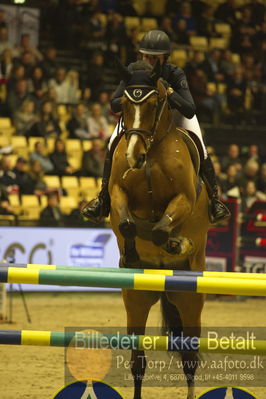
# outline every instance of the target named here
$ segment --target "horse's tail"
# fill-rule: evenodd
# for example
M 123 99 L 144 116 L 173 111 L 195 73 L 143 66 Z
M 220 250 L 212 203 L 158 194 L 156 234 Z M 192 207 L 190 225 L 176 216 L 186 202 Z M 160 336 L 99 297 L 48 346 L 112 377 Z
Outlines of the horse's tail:
M 168 299 L 167 295 L 164 291 L 161 295 L 161 307 L 163 322 L 163 335 L 168 335 L 172 334 L 174 336 L 181 336 L 181 334 L 183 330 L 182 321 L 179 313 L 175 305 L 172 304 Z

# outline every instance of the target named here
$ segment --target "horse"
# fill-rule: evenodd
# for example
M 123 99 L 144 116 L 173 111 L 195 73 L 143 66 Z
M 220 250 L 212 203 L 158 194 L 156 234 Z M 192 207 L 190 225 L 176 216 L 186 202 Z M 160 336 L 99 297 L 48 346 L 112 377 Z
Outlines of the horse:
M 151 71 L 130 71 L 120 63 L 119 70 L 125 85 L 122 101 L 122 116 L 124 131 L 114 152 L 109 188 L 111 203 L 110 219 L 112 228 L 116 236 L 120 254 L 120 267 L 156 268 L 161 269 L 165 268 L 202 271 L 205 267 L 205 250 L 208 230 L 210 223 L 208 214 L 209 202 L 206 187 L 199 175 L 199 154 L 187 131 L 174 126 L 173 115 L 168 103 L 166 87 L 160 79 L 161 67 L 158 62 Z M 145 327 L 150 309 L 160 298 L 165 325 L 173 332 L 182 330 L 184 335 L 200 337 L 201 329 L 201 314 L 205 298 L 203 294 L 183 292 L 167 292 L 163 293 L 151 291 L 122 290 L 122 295 L 127 315 L 127 334 L 145 334 Z M 131 370 L 134 382 L 134 399 L 141 399 L 142 382 L 145 372 L 144 351 L 133 350 L 131 356 Z M 192 399 L 195 395 L 195 374 L 198 364 L 198 353 L 183 351 L 181 357 L 188 388 L 187 399 Z M 188 367 L 190 360 L 192 367 Z

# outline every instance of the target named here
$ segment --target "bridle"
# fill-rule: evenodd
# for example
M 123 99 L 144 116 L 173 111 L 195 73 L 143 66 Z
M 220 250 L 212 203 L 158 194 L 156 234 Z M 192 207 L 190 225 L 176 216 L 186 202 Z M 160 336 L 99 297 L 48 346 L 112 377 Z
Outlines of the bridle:
M 159 96 L 159 91 L 155 87 L 146 85 L 132 85 L 126 87 L 124 91 L 125 96 L 131 103 L 139 105 L 144 102 L 150 97 L 156 95 L 157 97 L 156 113 L 154 122 L 152 127 L 150 130 L 139 128 L 124 129 L 125 136 L 127 141 L 129 141 L 132 135 L 138 135 L 144 144 L 147 153 L 149 151 L 153 143 L 156 136 L 157 129 L 161 119 L 162 114 L 167 103 L 167 94 L 161 98 Z M 170 127 L 170 125 L 166 132 L 167 133 Z

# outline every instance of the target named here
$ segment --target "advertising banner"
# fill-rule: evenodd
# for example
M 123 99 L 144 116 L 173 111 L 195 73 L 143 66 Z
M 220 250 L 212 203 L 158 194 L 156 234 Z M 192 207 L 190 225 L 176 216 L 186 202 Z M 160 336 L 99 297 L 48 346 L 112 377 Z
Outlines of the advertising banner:
M 15 263 L 22 263 L 51 264 L 72 266 L 97 267 L 118 267 L 119 255 L 116 238 L 111 229 L 57 228 L 19 227 L 1 227 L 0 232 L 0 259 L 5 259 L 13 248 L 15 251 Z M 91 290 L 90 288 L 76 287 L 57 287 L 33 285 L 27 285 L 23 284 L 23 289 L 39 290 L 61 290 L 65 291 L 74 290 Z

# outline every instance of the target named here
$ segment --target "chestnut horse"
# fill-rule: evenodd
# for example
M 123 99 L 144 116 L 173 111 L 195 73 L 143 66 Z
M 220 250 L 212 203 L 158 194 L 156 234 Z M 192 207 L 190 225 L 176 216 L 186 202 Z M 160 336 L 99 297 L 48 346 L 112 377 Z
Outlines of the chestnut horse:
M 205 270 L 205 249 L 209 225 L 208 212 L 208 197 L 205 185 L 198 175 L 199 161 L 188 148 L 186 143 L 190 140 L 185 132 L 174 125 L 172 112 L 169 108 L 166 89 L 160 79 L 160 66 L 158 62 L 151 71 L 137 71 L 129 72 L 127 68 L 119 66 L 126 86 L 122 100 L 122 115 L 124 126 L 124 132 L 114 152 L 112 170 L 109 186 L 111 201 L 111 226 L 117 237 L 120 254 L 120 267 L 165 268 L 188 270 Z M 123 290 L 123 298 L 127 314 L 127 326 L 129 334 L 143 334 L 150 309 L 161 298 L 165 324 L 174 332 L 181 330 L 185 336 L 200 336 L 201 328 L 201 314 L 204 302 L 204 295 L 186 292 L 164 292 Z M 194 376 L 198 363 L 198 353 L 181 352 L 183 369 L 186 376 L 188 388 L 188 399 L 194 398 L 195 392 Z M 134 399 L 141 399 L 141 387 L 145 369 L 142 351 L 132 351 L 131 371 L 134 378 Z M 192 367 L 187 366 L 191 360 Z M 198 150 L 194 149 L 194 155 Z

